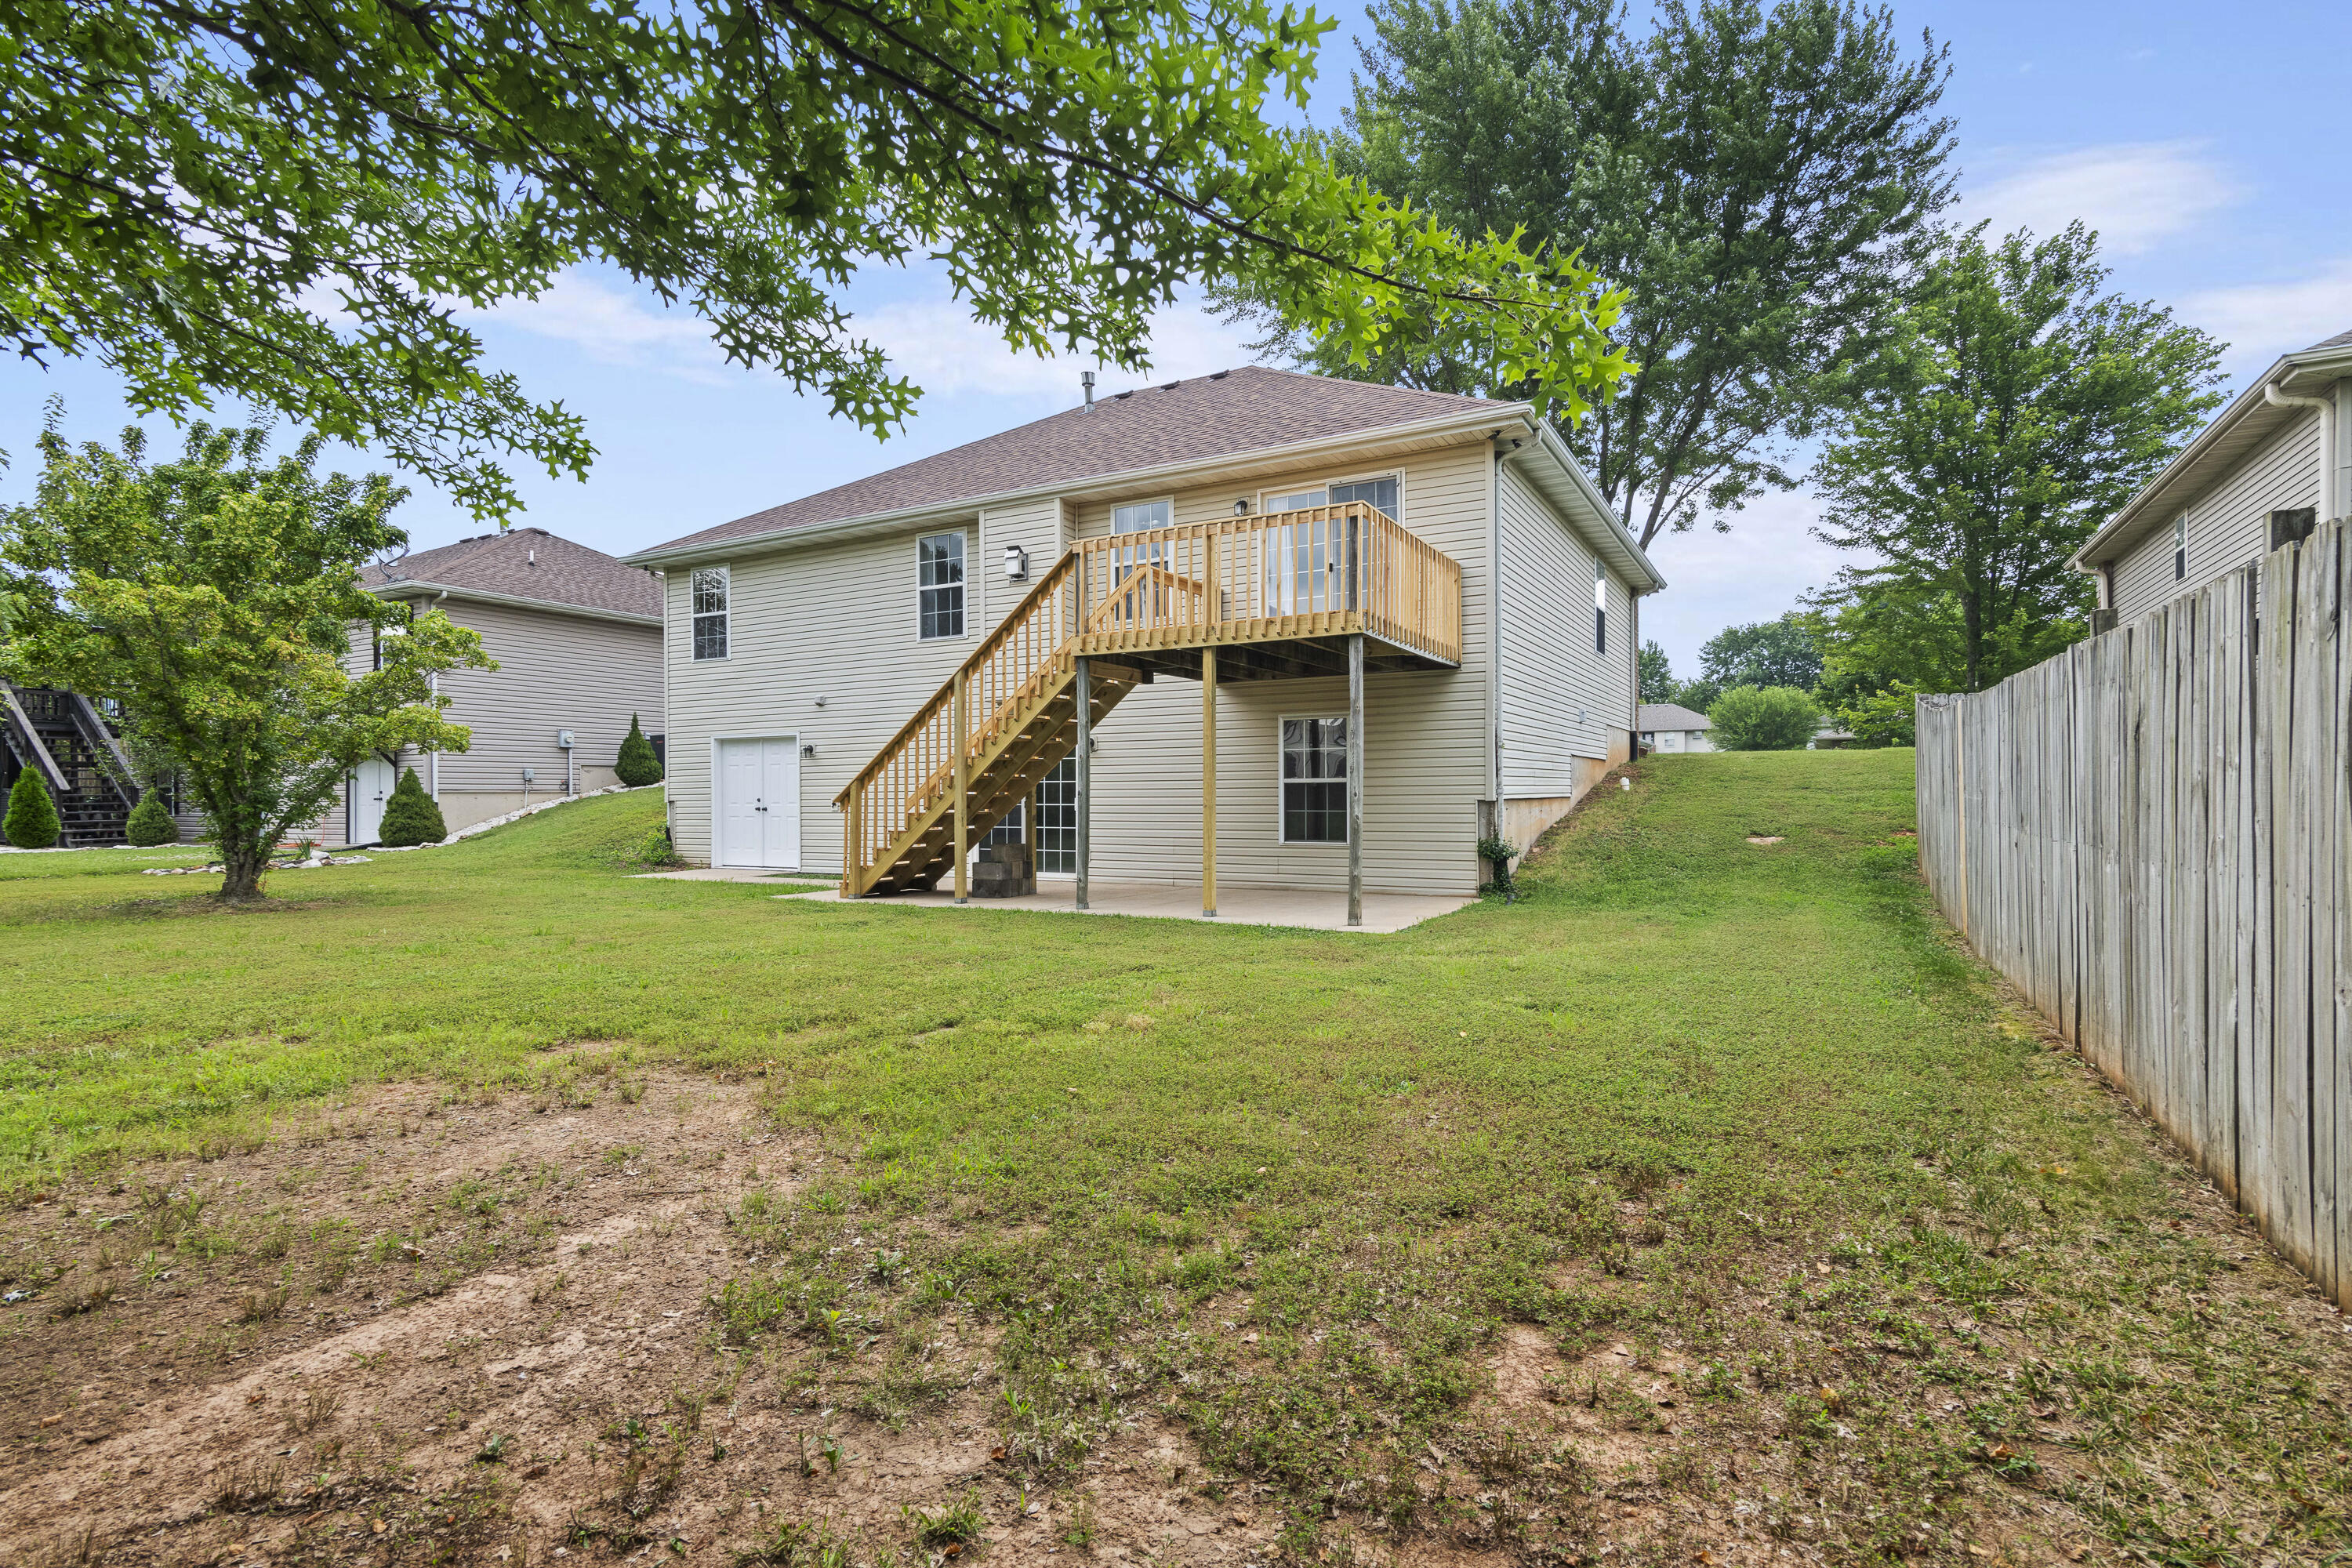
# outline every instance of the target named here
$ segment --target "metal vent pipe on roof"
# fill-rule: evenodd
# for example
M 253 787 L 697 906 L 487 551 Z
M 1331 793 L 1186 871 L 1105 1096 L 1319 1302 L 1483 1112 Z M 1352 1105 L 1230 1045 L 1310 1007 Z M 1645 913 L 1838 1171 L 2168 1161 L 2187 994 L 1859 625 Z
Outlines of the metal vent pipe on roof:
M 1084 395 L 1084 410 L 1090 411 L 1094 405 L 1094 394 L 1096 376 L 1092 370 L 1082 371 L 1081 380 Z

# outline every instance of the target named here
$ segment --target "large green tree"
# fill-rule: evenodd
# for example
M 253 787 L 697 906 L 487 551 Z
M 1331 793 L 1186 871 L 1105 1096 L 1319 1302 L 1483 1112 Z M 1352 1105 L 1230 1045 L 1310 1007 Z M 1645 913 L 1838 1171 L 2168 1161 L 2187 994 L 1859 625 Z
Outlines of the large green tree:
M 333 438 L 371 443 L 491 515 L 515 503 L 501 453 L 579 474 L 593 453 L 578 416 L 490 370 L 456 310 L 536 296 L 573 263 L 602 262 L 707 320 L 726 354 L 828 397 L 835 412 L 881 434 L 904 420 L 917 394 L 845 314 L 841 292 L 862 268 L 937 260 L 969 307 L 1018 351 L 1090 349 L 1124 366 L 1142 365 L 1149 312 L 1187 281 L 1237 279 L 1341 359 L 1370 361 L 1404 313 L 1476 340 L 1495 375 L 1541 384 L 1569 416 L 1625 369 L 1604 338 L 1614 307 L 1567 245 L 1520 246 L 1511 225 L 1465 240 L 1337 172 L 1312 141 L 1269 123 L 1283 101 L 1303 103 L 1328 20 L 1269 0 L 720 0 L 688 6 L 622 0 L 486 0 L 457 6 L 350 0 L 24 0 L 11 8 L 0 61 L 0 343 L 30 356 L 92 353 L 121 374 L 135 408 L 182 414 L 229 393 Z
M 1926 276 L 1874 367 L 1874 384 L 1858 398 L 1822 455 L 1813 479 L 1825 502 L 1820 538 L 1871 557 L 1834 584 L 1828 605 L 1859 618 L 1848 647 L 1868 646 L 1880 661 L 1906 663 L 1915 686 L 1977 691 L 2045 658 L 2084 635 L 2094 585 L 2067 561 L 2092 531 L 2150 479 L 2217 406 L 2221 343 L 2152 304 L 2100 292 L 2108 274 L 2096 258 L 2095 237 L 2079 223 L 2044 240 L 2021 231 L 1989 245 L 1981 226 L 1956 237 Z
M 44 466 L 34 501 L 0 512 L 0 566 L 9 615 L 0 639 L 0 677 L 61 686 L 116 701 L 145 748 L 166 751 L 215 834 L 225 868 L 224 898 L 253 899 L 275 846 L 317 819 L 334 803 L 347 772 L 365 756 L 401 749 L 464 751 L 470 732 L 446 721 L 431 676 L 457 667 L 492 668 L 477 635 L 434 611 L 413 619 L 361 585 L 359 567 L 406 541 L 388 516 L 404 493 L 382 477 L 318 476 L 316 437 L 273 461 L 264 458 L 268 434 L 195 425 L 179 461 L 150 465 L 140 428 L 126 429 L 121 450 L 68 444 L 52 426 L 40 440 Z M 378 630 L 373 670 L 347 671 L 354 627 Z
M 1740 686 L 1781 687 L 1810 690 L 1819 682 L 1823 657 L 1807 616 L 1794 610 L 1773 620 L 1726 627 L 1702 646 L 1701 665 L 1705 679 L 1721 691 Z
M 1574 248 L 1630 296 L 1612 335 L 1639 366 L 1586 420 L 1559 422 L 1580 460 L 1643 545 L 1710 512 L 1716 521 L 1763 490 L 1793 485 L 1789 452 L 1840 398 L 1932 244 L 1935 215 L 1951 200 L 1950 122 L 1935 114 L 1948 68 L 1932 38 L 1906 52 L 1888 11 L 1838 0 L 1664 0 L 1645 37 L 1626 31 L 1621 0 L 1378 0 L 1351 109 L 1330 145 L 1339 166 L 1465 234 L 1524 232 L 1537 245 Z M 1366 363 L 1350 342 L 1297 329 L 1282 301 L 1244 281 L 1218 296 L 1237 316 L 1269 327 L 1259 347 L 1325 372 L 1460 393 L 1524 396 L 1543 393 L 1540 377 L 1502 375 L 1475 319 L 1416 314 Z

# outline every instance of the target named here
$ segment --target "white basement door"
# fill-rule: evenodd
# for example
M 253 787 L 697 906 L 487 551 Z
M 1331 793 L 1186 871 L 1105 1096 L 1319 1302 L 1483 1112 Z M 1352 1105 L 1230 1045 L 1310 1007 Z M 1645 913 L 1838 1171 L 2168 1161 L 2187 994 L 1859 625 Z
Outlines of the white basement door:
M 798 752 L 795 741 L 776 739 L 721 741 L 719 750 L 720 866 L 797 868 L 800 856 Z
M 346 825 L 345 842 L 350 845 L 375 844 L 381 837 L 381 824 L 386 802 L 397 780 L 393 764 L 373 754 L 361 762 L 354 771 L 350 791 L 350 819 Z

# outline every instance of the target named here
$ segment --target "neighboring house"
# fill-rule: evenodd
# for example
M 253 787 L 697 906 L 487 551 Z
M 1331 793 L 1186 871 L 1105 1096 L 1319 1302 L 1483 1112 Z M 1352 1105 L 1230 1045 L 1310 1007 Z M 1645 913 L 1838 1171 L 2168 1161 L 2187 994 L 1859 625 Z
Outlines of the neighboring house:
M 497 670 L 457 669 L 436 677 L 437 689 L 452 700 L 446 717 L 472 730 L 467 752 L 372 758 L 347 778 L 344 801 L 314 830 L 328 842 L 373 843 L 398 770 L 414 765 L 451 832 L 551 796 L 593 791 L 615 784 L 614 763 L 634 713 L 649 737 L 661 734 L 664 710 L 661 585 L 653 574 L 537 528 L 518 528 L 406 555 L 362 574 L 371 591 L 416 610 L 436 609 L 479 634 Z M 354 637 L 353 661 L 365 669 L 376 653 L 364 633 Z
M 2130 620 L 2310 532 L 2317 521 L 2341 517 L 2352 503 L 2352 331 L 2280 359 L 2229 406 L 2074 556 L 2074 565 L 2098 577 L 2099 629 Z
M 1645 751 L 1658 754 L 1715 751 L 1708 734 L 1712 721 L 1704 714 L 1673 703 L 1641 705 L 1638 716 L 1641 745 Z
M 1635 598 L 1664 584 L 1541 418 L 1527 406 L 1250 367 L 1125 393 L 627 557 L 667 576 L 669 813 L 677 848 L 693 862 L 785 868 L 838 877 L 849 894 L 925 887 L 953 877 L 957 752 L 968 768 L 966 839 L 1025 837 L 1042 871 L 1129 880 L 1312 888 L 1475 894 L 1483 832 L 1528 841 L 1628 752 L 1634 710 Z M 1079 755 L 1081 680 L 1093 747 Z
M 1852 744 L 1857 739 L 1854 734 L 1843 729 L 1835 718 L 1825 718 L 1818 724 L 1815 735 L 1807 744 L 1807 749 L 1841 749 Z

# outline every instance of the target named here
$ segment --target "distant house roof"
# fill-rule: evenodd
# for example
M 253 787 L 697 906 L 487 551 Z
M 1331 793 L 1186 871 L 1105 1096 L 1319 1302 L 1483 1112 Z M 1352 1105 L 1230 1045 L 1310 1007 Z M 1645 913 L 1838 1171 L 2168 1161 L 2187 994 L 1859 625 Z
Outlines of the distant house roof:
M 1711 721 L 1704 714 L 1673 703 L 1638 705 L 1636 730 L 1644 733 L 1661 731 L 1704 731 L 1711 728 Z
M 1401 387 L 1321 377 L 1258 365 L 1108 395 L 1089 408 L 1072 409 L 858 480 L 715 526 L 653 548 L 664 551 L 764 535 L 824 522 L 978 500 L 1000 495 L 1416 423 L 1486 408 L 1505 416 L 1520 405 Z
M 535 526 L 477 536 L 362 570 L 363 584 L 383 595 L 442 590 L 500 600 L 524 601 L 596 613 L 659 620 L 664 611 L 662 587 L 652 573 Z
M 2149 531 L 2163 525 L 2179 506 L 2188 504 L 2241 458 L 2294 419 L 2306 416 L 2305 410 L 2271 404 L 2265 395 L 2267 387 L 2293 394 L 2299 380 L 2321 385 L 2352 373 L 2352 331 L 2346 331 L 2281 358 L 2251 384 L 2147 486 L 2091 537 L 2071 560 L 2077 569 L 2092 573 L 2114 563 Z

